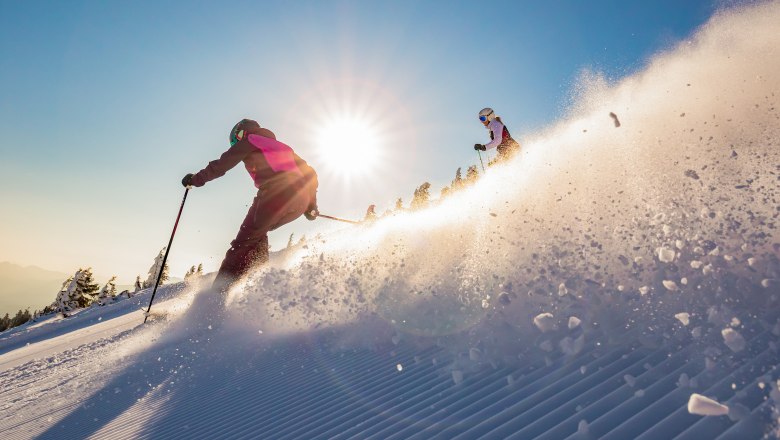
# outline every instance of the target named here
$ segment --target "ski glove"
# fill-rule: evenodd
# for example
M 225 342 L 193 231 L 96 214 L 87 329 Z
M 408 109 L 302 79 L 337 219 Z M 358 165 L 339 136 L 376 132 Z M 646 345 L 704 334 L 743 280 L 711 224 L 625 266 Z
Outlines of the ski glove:
M 311 204 L 307 209 L 304 215 L 308 220 L 312 221 L 316 219 L 319 214 L 318 208 L 316 204 Z
M 190 173 L 189 172 L 182 180 L 182 185 L 185 187 L 193 186 L 192 181 L 194 174 Z
M 475 150 L 480 151 L 486 151 L 486 149 L 485 145 L 479 144 L 475 144 L 474 147 Z

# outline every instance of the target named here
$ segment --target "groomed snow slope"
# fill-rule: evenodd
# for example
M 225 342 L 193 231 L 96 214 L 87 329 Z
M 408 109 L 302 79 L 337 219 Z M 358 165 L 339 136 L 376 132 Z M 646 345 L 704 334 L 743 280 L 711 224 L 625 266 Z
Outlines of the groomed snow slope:
M 777 433 L 780 244 L 776 237 L 780 165 L 780 2 L 768 2 L 720 13 L 690 40 L 654 58 L 644 71 L 611 85 L 596 75 L 584 77 L 577 103 L 560 125 L 523 142 L 524 152 L 512 163 L 492 169 L 475 184 L 424 210 L 386 218 L 370 226 L 348 228 L 277 255 L 272 264 L 251 274 L 224 299 L 199 286 L 174 285 L 164 290 L 160 309 L 169 310 L 169 319 L 142 326 L 132 303 L 146 301 L 148 292 L 135 299 L 85 311 L 65 321 L 39 323 L 0 335 L 0 429 L 7 438 L 462 438 L 756 438 Z M 688 412 L 724 412 L 723 408 L 695 394 L 726 404 L 728 415 L 699 416 Z

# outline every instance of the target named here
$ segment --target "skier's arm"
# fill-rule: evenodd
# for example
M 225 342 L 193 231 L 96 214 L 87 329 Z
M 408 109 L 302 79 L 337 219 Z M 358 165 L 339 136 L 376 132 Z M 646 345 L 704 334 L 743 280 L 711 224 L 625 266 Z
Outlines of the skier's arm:
M 302 159 L 296 154 L 294 152 L 294 159 L 298 168 L 304 176 L 306 189 L 308 190 L 312 201 L 315 206 L 316 204 L 316 194 L 318 186 L 318 177 L 316 172 L 307 162 Z
M 503 123 L 494 120 L 489 124 L 492 134 L 492 139 L 490 143 L 485 144 L 485 149 L 488 150 L 496 147 L 501 144 L 503 136 Z
M 211 162 L 203 169 L 194 175 L 191 180 L 192 186 L 199 187 L 212 180 L 222 176 L 228 171 L 234 167 L 246 157 L 254 149 L 246 140 L 242 140 L 222 154 L 220 158 Z

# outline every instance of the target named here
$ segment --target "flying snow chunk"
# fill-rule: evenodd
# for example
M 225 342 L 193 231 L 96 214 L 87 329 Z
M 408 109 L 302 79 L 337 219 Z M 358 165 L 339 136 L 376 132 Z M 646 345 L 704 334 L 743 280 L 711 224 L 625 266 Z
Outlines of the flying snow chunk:
M 735 330 L 731 328 L 727 328 L 721 331 L 725 344 L 734 352 L 740 352 L 745 348 L 746 342 L 742 335 Z
M 689 387 L 690 385 L 690 378 L 686 373 L 682 373 L 679 378 L 677 383 L 678 387 L 682 388 Z
M 547 311 L 536 316 L 533 320 L 534 323 L 540 331 L 544 333 L 553 330 L 555 326 L 554 319 L 553 315 Z
M 670 291 L 676 291 L 679 289 L 675 281 L 669 280 L 663 280 L 663 284 L 666 289 Z
M 648 286 L 643 286 L 638 289 L 640 293 L 642 296 L 646 295 L 649 291 L 650 290 Z
M 730 412 L 727 406 L 707 397 L 694 393 L 690 396 L 687 408 L 690 414 L 706 416 L 717 416 L 726 415 Z
M 671 249 L 664 247 L 659 247 L 657 250 L 659 260 L 664 263 L 670 263 L 674 260 L 675 256 L 675 251 Z
M 689 320 L 690 316 L 689 313 L 683 312 L 681 313 L 675 314 L 674 317 L 681 322 L 684 326 L 688 326 L 689 324 Z
M 564 283 L 561 283 L 558 288 L 558 295 L 561 296 L 565 296 L 567 293 L 568 295 L 568 290 Z
M 633 376 L 629 374 L 625 374 L 623 378 L 628 386 L 633 388 L 636 384 L 636 378 Z
M 396 367 L 397 371 L 401 372 L 403 371 L 403 367 L 400 363 L 396 365 Z
M 571 330 L 576 328 L 581 324 L 581 320 L 575 316 L 571 316 L 568 321 L 568 328 Z
M 453 370 L 452 372 L 452 376 L 453 382 L 457 385 L 463 382 L 463 372 L 460 370 Z
M 568 336 L 562 339 L 559 343 L 562 352 L 566 355 L 572 356 L 581 352 L 584 347 L 584 334 L 581 334 L 577 339 L 573 339 Z
M 577 434 L 584 436 L 588 435 L 589 431 L 589 426 L 587 421 L 583 419 L 579 421 L 578 425 Z

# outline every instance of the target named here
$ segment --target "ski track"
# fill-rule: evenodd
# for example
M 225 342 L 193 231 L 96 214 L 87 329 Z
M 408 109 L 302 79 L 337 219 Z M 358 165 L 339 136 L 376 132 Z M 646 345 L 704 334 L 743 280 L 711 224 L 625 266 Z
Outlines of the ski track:
M 693 37 L 652 59 L 644 70 L 614 84 L 595 73 L 584 73 L 569 114 L 551 129 L 523 140 L 523 152 L 514 162 L 493 168 L 477 182 L 420 211 L 404 213 L 308 240 L 274 255 L 269 265 L 252 273 L 224 298 L 198 285 L 181 283 L 161 288 L 155 308 L 169 317 L 143 325 L 138 309 L 149 301 L 149 290 L 107 306 L 87 308 L 66 319 L 51 318 L 0 333 L 0 430 L 6 439 L 129 438 L 308 438 L 524 439 L 599 438 L 749 439 L 778 436 L 780 383 L 780 243 L 776 237 L 780 205 L 780 2 L 760 2 L 719 13 Z M 693 392 L 728 406 L 730 416 L 696 416 L 686 410 Z

